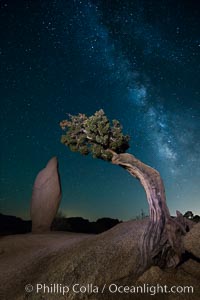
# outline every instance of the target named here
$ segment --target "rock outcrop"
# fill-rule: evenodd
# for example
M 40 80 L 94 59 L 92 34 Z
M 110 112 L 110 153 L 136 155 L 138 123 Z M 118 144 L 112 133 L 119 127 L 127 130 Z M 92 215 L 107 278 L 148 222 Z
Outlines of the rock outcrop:
M 159 290 L 162 291 L 162 287 L 166 285 L 168 293 L 161 293 L 155 294 L 153 298 L 156 300 L 160 300 L 162 295 L 162 299 L 170 300 L 180 300 L 178 299 L 196 300 L 200 299 L 200 288 L 199 284 L 200 280 L 200 223 L 193 226 L 189 232 L 183 238 L 185 250 L 189 252 L 187 260 L 175 269 L 171 269 L 162 270 L 158 267 L 153 266 L 150 268 L 139 277 L 135 285 L 142 285 L 146 283 L 155 287 L 159 284 Z M 148 295 L 144 295 L 143 299 L 149 299 Z M 172 292 L 169 288 L 174 287 Z
M 199 258 L 200 260 L 200 223 L 199 223 L 194 226 L 193 227 L 187 234 L 184 239 L 184 245 L 186 250 L 191 253 L 195 256 Z
M 183 299 L 190 300 L 196 300 L 200 299 L 200 290 L 199 286 L 200 276 L 200 272 L 199 263 L 193 260 L 189 260 L 183 264 L 176 269 L 172 269 L 162 270 L 159 267 L 153 266 L 144 273 L 139 277 L 135 284 L 137 286 L 142 286 L 146 285 L 146 291 L 148 285 L 148 293 L 141 294 L 139 299 L 143 299 L 147 300 L 152 298 L 156 300 L 161 300 L 159 299 L 168 300 L 179 300 Z
M 31 204 L 32 233 L 40 233 L 47 232 L 50 230 L 52 222 L 57 212 L 60 203 L 61 197 L 61 188 L 59 175 L 58 170 L 58 165 L 57 158 L 53 156 L 49 161 L 44 169 L 39 172 L 35 180 L 33 188 Z
M 2 255 L 0 255 L 0 268 L 2 273 L 2 277 L 0 283 L 0 289 L 3 292 L 2 299 L 8 300 L 12 299 L 21 300 L 27 299 L 32 300 L 40 300 L 44 299 L 53 300 L 59 299 L 66 300 L 76 300 L 80 299 L 89 300 L 114 300 L 118 299 L 123 300 L 148 300 L 153 299 L 158 300 L 162 299 L 167 300 L 196 300 L 200 299 L 200 264 L 197 260 L 190 258 L 175 268 L 162 270 L 158 267 L 153 266 L 147 270 L 142 274 L 136 274 L 139 266 L 140 250 L 140 238 L 148 224 L 148 218 L 143 220 L 131 221 L 122 223 L 103 233 L 98 235 L 90 235 L 54 232 L 50 234 L 42 235 L 23 235 L 11 237 L 5 237 L 0 246 L 0 253 L 2 247 Z M 69 286 L 69 292 L 65 295 L 53 292 L 52 293 L 36 292 L 36 285 L 38 282 L 43 283 L 50 287 L 52 283 L 58 283 L 65 286 Z M 117 292 L 111 293 L 109 287 L 112 283 L 122 287 L 127 286 L 152 286 L 150 293 L 144 292 L 135 293 Z M 79 287 L 91 285 L 99 287 L 99 294 L 89 292 L 76 294 L 73 290 L 74 284 L 79 284 Z M 174 289 L 172 292 L 162 293 L 162 288 L 155 292 L 156 285 L 165 286 L 169 289 L 173 286 L 178 288 L 177 293 Z M 192 235 L 191 242 L 194 246 L 199 235 L 199 226 L 194 226 L 195 230 Z M 33 292 L 25 292 L 24 287 L 28 284 L 33 285 Z M 191 290 L 182 291 L 182 287 L 193 287 L 193 294 Z M 107 284 L 103 293 L 101 291 L 105 284 Z M 12 282 L 12 289 L 10 289 L 10 282 Z M 188 232 L 185 237 L 187 240 Z

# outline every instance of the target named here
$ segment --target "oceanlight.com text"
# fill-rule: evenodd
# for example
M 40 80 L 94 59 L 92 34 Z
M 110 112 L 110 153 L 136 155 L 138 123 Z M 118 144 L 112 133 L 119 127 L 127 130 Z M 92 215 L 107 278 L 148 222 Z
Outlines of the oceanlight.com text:
M 103 286 L 99 286 L 92 284 L 81 284 L 77 283 L 71 286 L 66 285 L 57 283 L 52 284 L 38 283 L 36 285 L 28 284 L 25 287 L 25 291 L 28 293 L 44 294 L 67 295 L 68 293 L 83 294 L 95 294 L 107 292 L 114 294 L 118 293 L 121 294 L 148 294 L 153 296 L 156 294 L 185 294 L 194 293 L 194 289 L 193 286 L 170 286 L 157 284 L 155 285 L 147 284 L 131 286 L 125 285 L 118 285 L 114 283 L 110 284 L 104 284 Z

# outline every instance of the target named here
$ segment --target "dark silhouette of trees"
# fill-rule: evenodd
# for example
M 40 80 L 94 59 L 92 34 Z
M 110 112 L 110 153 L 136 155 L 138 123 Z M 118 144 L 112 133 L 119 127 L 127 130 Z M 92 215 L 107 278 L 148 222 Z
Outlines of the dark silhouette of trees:
M 94 158 L 98 158 L 110 162 L 123 168 L 140 181 L 145 190 L 149 206 L 149 223 L 145 231 L 141 241 L 141 269 L 145 269 L 152 264 L 162 267 L 175 267 L 181 260 L 184 250 L 182 239 L 182 235 L 186 233 L 186 223 L 182 215 L 178 211 L 177 218 L 171 218 L 166 202 L 164 186 L 160 175 L 158 171 L 145 164 L 131 154 L 125 153 L 129 146 L 130 137 L 123 134 L 120 122 L 116 120 L 110 122 L 102 109 L 88 118 L 85 114 L 69 115 L 69 120 L 63 120 L 60 125 L 64 132 L 60 141 L 67 146 L 72 151 L 79 152 L 83 155 L 91 154 Z
M 184 218 L 185 217 L 189 219 L 192 219 L 193 218 L 193 214 L 192 211 L 188 211 L 184 214 Z
M 194 215 L 192 211 L 187 211 L 184 215 L 184 217 L 190 220 L 192 220 L 192 221 L 197 223 L 200 222 L 200 216 L 198 215 Z
M 107 218 L 101 218 L 94 222 L 90 222 L 90 221 L 81 217 L 71 217 L 67 218 L 60 216 L 62 217 L 56 217 L 53 222 L 52 225 L 52 230 L 61 231 L 66 231 L 84 233 L 89 233 L 98 234 L 103 232 L 107 230 L 120 223 L 121 222 L 117 219 Z
M 27 233 L 31 231 L 31 221 L 26 221 L 18 217 L 7 215 L 1 214 L 0 212 L 0 236 L 6 235 L 15 234 Z

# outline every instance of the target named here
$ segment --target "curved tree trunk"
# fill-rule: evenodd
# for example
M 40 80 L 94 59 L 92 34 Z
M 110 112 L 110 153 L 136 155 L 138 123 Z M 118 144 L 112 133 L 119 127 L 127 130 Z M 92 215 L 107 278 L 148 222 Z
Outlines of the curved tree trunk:
M 166 202 L 165 192 L 163 182 L 159 173 L 159 172 L 138 160 L 132 155 L 127 153 L 117 154 L 115 152 L 111 151 L 113 155 L 112 159 L 112 163 L 123 167 L 133 176 L 138 178 L 145 190 L 149 206 L 149 215 L 150 213 L 149 223 L 142 238 L 141 251 L 142 257 L 141 266 L 141 270 L 144 269 L 153 264 L 162 267 L 174 267 L 180 262 L 182 254 L 184 253 L 184 249 L 182 240 L 182 236 L 186 231 L 186 224 L 181 214 L 178 212 L 178 218 L 174 219 L 171 218 Z

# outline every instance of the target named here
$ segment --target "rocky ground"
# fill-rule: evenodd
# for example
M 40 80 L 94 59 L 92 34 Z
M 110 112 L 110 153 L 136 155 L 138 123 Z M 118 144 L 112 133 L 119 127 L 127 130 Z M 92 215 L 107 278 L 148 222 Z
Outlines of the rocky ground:
M 188 259 L 175 270 L 162 270 L 157 267 L 152 267 L 140 276 L 136 276 L 139 262 L 139 241 L 148 220 L 143 220 L 131 221 L 122 223 L 114 227 L 108 231 L 98 235 L 92 235 L 58 232 L 54 232 L 47 234 L 28 234 L 2 237 L 0 240 L 0 299 L 6 300 L 39 299 L 51 300 L 52 299 L 83 299 L 96 300 L 101 299 L 105 300 L 120 299 L 171 299 L 177 300 L 182 299 L 191 300 L 200 299 L 200 223 L 195 225 L 189 233 L 184 238 L 185 247 L 190 254 L 190 259 Z M 157 294 L 153 296 L 149 294 L 135 294 L 130 292 L 116 293 L 112 293 L 108 290 L 110 285 L 114 291 L 116 286 L 126 286 L 130 288 L 135 285 L 146 286 L 156 285 L 158 284 L 164 286 L 193 286 L 195 293 L 177 293 Z M 46 287 L 57 289 L 54 293 L 45 293 L 41 290 L 37 293 L 36 288 L 38 284 L 46 284 Z M 33 287 L 32 292 L 25 291 L 25 286 L 30 283 Z M 63 285 L 69 287 L 69 291 L 62 295 L 62 289 Z M 86 293 L 78 292 L 81 286 L 86 287 Z M 32 289 L 30 284 L 26 290 Z M 105 289 L 102 293 L 105 284 Z

